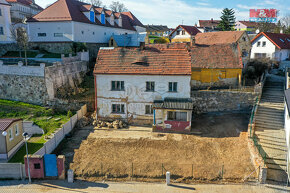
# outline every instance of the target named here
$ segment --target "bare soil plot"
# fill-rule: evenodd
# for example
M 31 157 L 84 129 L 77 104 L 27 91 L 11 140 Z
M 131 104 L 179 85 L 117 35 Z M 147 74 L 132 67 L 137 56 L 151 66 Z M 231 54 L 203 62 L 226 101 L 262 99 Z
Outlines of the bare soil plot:
M 165 134 L 151 133 L 151 129 L 131 127 L 129 130 L 93 130 L 92 126 L 78 130 L 70 140 L 63 144 L 63 149 L 57 153 L 66 155 L 69 167 L 74 170 L 77 177 L 95 180 L 101 179 L 105 176 L 109 178 L 118 179 L 126 179 L 132 177 L 147 181 L 150 179 L 157 180 L 162 178 L 166 171 L 170 171 L 174 179 L 186 180 L 192 178 L 202 180 L 216 180 L 222 177 L 230 181 L 238 181 L 249 175 L 254 169 L 250 159 L 247 142 L 247 133 L 243 132 L 247 124 L 242 127 L 232 127 L 230 120 L 241 120 L 248 119 L 246 115 L 224 115 L 214 116 L 210 118 L 218 123 L 218 127 L 211 125 L 205 132 L 205 136 L 209 135 L 211 129 L 218 133 L 224 128 L 228 130 L 231 128 L 234 135 L 228 131 L 218 137 L 208 137 L 191 135 L 173 134 Z M 206 127 L 204 121 L 201 127 Z M 219 122 L 225 119 L 229 120 Z M 240 124 L 245 121 L 239 121 Z M 227 132 L 229 136 L 225 136 Z

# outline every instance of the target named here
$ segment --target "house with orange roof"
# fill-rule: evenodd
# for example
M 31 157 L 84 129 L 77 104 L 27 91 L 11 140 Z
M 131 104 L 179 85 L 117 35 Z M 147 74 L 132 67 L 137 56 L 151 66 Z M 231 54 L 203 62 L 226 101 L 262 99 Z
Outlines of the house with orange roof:
M 289 60 L 290 58 L 290 34 L 273 33 L 265 32 L 261 32 L 251 41 L 252 45 L 252 50 L 251 57 L 252 59 L 267 58 L 279 61 Z
M 190 95 L 191 89 L 190 85 L 191 77 L 191 64 L 190 49 L 185 42 L 180 44 L 151 44 L 144 47 L 119 48 L 100 48 L 94 69 L 95 83 L 95 101 L 97 116 L 98 120 L 115 120 L 117 119 L 125 121 L 132 125 L 152 125 L 156 131 L 189 132 L 191 128 L 192 106 Z
M 169 36 L 170 41 L 173 42 L 180 42 L 178 43 L 185 42 L 191 42 L 191 39 L 197 35 L 198 33 L 202 33 L 194 26 L 180 25 L 174 30 L 173 30 Z
M 221 31 L 217 32 L 199 33 L 195 36 L 195 43 L 199 45 L 209 45 L 230 44 L 236 44 L 238 49 L 238 50 L 242 56 L 243 66 L 246 67 L 248 62 L 250 59 L 251 47 L 251 43 L 250 39 L 248 35 L 245 31 Z
M 57 0 L 57 1 L 39 13 L 27 20 L 28 26 L 28 31 L 30 38 L 30 42 L 41 44 L 58 43 L 60 48 L 66 49 L 70 49 L 72 42 L 81 42 L 94 45 L 99 44 L 103 46 L 107 44 L 112 35 L 131 34 L 146 32 L 146 30 L 142 23 L 130 12 L 116 13 L 106 9 L 98 7 L 82 2 L 75 0 Z M 97 51 L 96 47 L 93 48 Z
M 43 10 L 44 9 L 40 6 L 36 4 L 34 0 L 7 0 L 7 2 L 11 4 L 11 14 L 12 22 L 19 22 L 25 19 L 25 18 L 29 18 Z
M 7 160 L 13 156 L 17 151 L 24 143 L 22 135 L 23 131 L 23 120 L 21 119 L 0 119 L 0 160 Z

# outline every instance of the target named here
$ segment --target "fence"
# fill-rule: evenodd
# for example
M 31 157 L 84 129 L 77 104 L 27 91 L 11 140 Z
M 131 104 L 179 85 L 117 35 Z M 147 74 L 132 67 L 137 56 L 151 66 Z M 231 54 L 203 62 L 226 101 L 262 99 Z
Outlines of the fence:
M 214 181 L 223 180 L 227 181 L 233 180 L 237 182 L 243 182 L 245 174 L 249 171 L 241 169 L 236 168 L 241 168 L 241 164 L 228 164 L 216 163 L 209 167 L 205 164 L 173 164 L 169 163 L 145 162 L 121 162 L 115 163 L 101 162 L 95 163 L 92 161 L 89 167 L 73 169 L 74 173 L 77 178 L 83 178 L 92 177 L 98 180 L 105 178 L 109 180 L 127 179 L 147 181 L 153 180 L 156 181 L 165 179 L 166 172 L 169 171 L 171 174 L 171 179 L 177 180 L 196 181 Z M 250 177 L 255 180 L 257 176 L 254 175 Z
M 0 179 L 22 179 L 26 177 L 25 172 L 25 168 L 24 164 L 18 163 L 0 163 Z
M 64 124 L 62 128 L 56 132 L 52 138 L 46 142 L 42 148 L 37 151 L 34 155 L 39 155 L 43 156 L 45 154 L 49 154 L 54 151 L 55 148 L 57 147 L 67 134 L 71 132 L 75 126 L 78 120 L 80 120 L 87 112 L 87 106 L 85 105 L 83 106 L 82 106 L 80 110 L 73 116 L 70 119 L 66 124 Z

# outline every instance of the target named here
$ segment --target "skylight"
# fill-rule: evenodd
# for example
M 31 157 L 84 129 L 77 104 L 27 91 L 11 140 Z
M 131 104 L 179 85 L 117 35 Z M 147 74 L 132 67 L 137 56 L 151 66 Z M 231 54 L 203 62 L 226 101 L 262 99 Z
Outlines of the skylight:
M 284 43 L 284 40 L 280 38 L 280 41 Z

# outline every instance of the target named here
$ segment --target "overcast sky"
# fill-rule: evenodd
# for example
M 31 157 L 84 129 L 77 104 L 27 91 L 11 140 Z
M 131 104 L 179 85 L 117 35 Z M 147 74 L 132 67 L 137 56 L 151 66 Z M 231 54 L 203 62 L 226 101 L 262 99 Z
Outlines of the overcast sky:
M 237 20 L 249 20 L 249 9 L 260 8 L 274 8 L 280 10 L 279 15 L 280 17 L 290 13 L 290 0 L 220 0 L 120 0 L 120 2 L 123 2 L 128 9 L 130 11 L 144 24 L 158 24 L 167 25 L 174 28 L 180 24 L 193 25 L 198 22 L 199 19 L 219 19 L 221 12 L 222 8 L 234 8 L 236 12 L 236 16 Z M 38 4 L 44 8 L 48 5 L 55 2 L 57 0 L 35 0 L 37 4 Z M 103 3 L 108 7 L 113 0 L 102 0 Z

